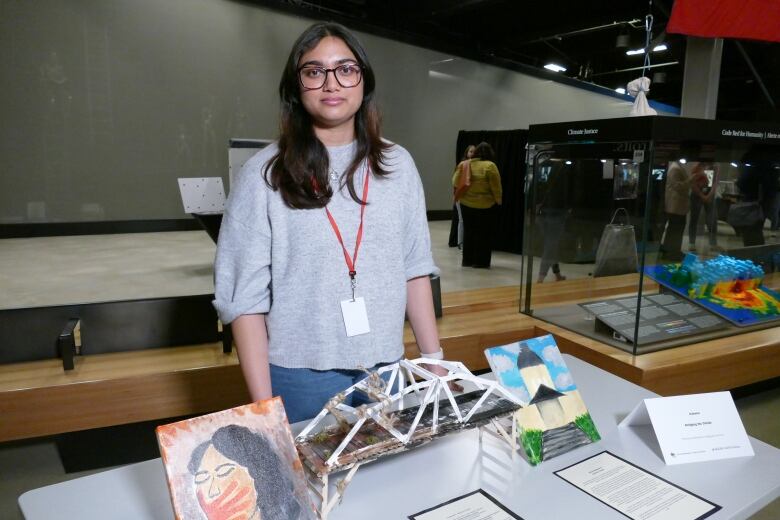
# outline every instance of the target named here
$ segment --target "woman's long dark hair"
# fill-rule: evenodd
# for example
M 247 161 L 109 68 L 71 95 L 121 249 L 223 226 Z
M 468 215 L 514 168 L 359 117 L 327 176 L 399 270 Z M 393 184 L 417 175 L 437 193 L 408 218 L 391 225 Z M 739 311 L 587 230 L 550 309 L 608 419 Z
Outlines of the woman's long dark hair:
M 294 44 L 284 69 L 279 88 L 281 102 L 279 151 L 269 162 L 264 171 L 266 182 L 275 190 L 279 190 L 285 203 L 290 207 L 300 209 L 324 207 L 334 194 L 328 182 L 329 156 L 325 147 L 315 134 L 311 117 L 302 105 L 298 69 L 302 55 L 314 48 L 323 38 L 330 36 L 340 38 L 354 54 L 361 68 L 364 93 L 362 104 L 355 115 L 356 153 L 347 170 L 345 183 L 353 200 L 361 203 L 354 186 L 354 176 L 361 163 L 366 160 L 373 174 L 382 176 L 388 173 L 382 166 L 385 151 L 390 145 L 381 140 L 381 119 L 375 98 L 375 77 L 366 53 L 359 41 L 343 26 L 333 23 L 318 23 L 305 30 Z

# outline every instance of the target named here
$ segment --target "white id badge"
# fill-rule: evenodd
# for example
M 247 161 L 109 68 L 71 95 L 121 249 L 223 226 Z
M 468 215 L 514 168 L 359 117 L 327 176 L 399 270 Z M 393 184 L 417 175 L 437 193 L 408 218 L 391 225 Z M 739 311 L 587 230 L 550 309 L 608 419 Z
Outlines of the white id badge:
M 370 330 L 365 302 L 363 297 L 359 297 L 354 300 L 350 299 L 341 301 L 341 306 L 347 337 L 350 337 L 363 334 L 370 332 Z

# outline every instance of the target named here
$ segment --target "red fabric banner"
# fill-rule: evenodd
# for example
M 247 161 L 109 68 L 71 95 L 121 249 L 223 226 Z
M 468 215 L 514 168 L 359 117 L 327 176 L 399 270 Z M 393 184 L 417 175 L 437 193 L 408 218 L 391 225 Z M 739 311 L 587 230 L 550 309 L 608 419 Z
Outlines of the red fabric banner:
M 669 22 L 666 28 L 667 33 L 673 33 L 712 38 L 716 37 L 746 39 L 780 42 L 780 0 L 675 0 Z

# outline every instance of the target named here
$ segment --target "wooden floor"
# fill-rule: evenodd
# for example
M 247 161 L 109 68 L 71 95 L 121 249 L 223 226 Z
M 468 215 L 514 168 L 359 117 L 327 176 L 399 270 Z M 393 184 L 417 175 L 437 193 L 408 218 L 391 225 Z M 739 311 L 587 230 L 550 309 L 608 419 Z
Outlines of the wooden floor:
M 75 370 L 65 373 L 59 359 L 0 366 L 0 441 L 35 437 L 71 431 L 215 411 L 249 402 L 235 353 L 223 354 L 220 343 L 78 357 Z M 446 358 L 463 361 L 472 371 L 487 368 L 483 352 L 484 348 L 550 333 L 555 336 L 561 350 L 662 395 L 723 390 L 780 376 L 780 328 L 773 328 L 637 356 L 519 313 L 520 286 L 510 286 L 443 294 L 444 315 L 437 323 Z M 592 298 L 635 294 L 637 279 L 635 274 L 592 281 L 574 280 L 534 286 L 534 305 L 558 305 L 581 300 L 585 294 Z M 408 357 L 419 357 L 413 336 L 407 325 L 404 340 Z

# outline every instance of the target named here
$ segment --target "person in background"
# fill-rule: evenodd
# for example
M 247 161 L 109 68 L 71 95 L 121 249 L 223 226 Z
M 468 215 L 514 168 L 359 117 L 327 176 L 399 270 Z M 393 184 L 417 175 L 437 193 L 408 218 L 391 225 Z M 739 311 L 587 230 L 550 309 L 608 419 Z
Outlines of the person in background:
M 770 213 L 770 222 L 771 224 L 770 229 L 774 232 L 780 230 L 780 164 L 775 164 L 771 167 L 774 174 L 773 183 L 776 191 Z
M 718 172 L 710 165 L 706 165 L 710 170 L 705 169 L 705 163 L 699 163 L 693 170 L 691 176 L 690 209 L 688 228 L 689 251 L 696 252 L 696 242 L 699 217 L 703 208 L 705 217 L 704 223 L 708 233 L 710 249 L 717 247 L 717 217 L 714 203 L 718 178 Z
M 773 208 L 775 197 L 778 193 L 777 176 L 771 163 L 760 153 L 748 155 L 736 183 L 743 202 L 757 202 L 761 208 L 762 218 L 749 225 L 741 226 L 734 226 L 735 230 L 741 235 L 745 247 L 761 245 L 765 244 L 763 229 L 766 217 L 771 215 L 771 208 Z
M 664 203 L 666 218 L 665 230 L 661 248 L 661 257 L 665 260 L 676 262 L 682 260 L 683 255 L 681 250 L 687 215 L 690 207 L 690 191 L 691 179 L 684 165 L 676 161 L 670 161 L 666 175 L 666 179 Z M 698 164 L 692 164 L 688 165 L 695 168 Z
M 436 326 L 429 275 L 439 273 L 433 262 L 422 183 L 412 157 L 403 147 L 382 139 L 373 70 L 362 44 L 342 25 L 320 22 L 306 29 L 294 44 L 282 74 L 279 89 L 281 99 L 280 138 L 249 159 L 234 180 L 221 226 L 215 263 L 215 305 L 222 323 L 231 323 L 242 371 L 253 402 L 281 395 L 290 423 L 313 418 L 333 396 L 367 377 L 366 371 L 398 361 L 404 354 L 404 315 L 407 315 L 423 357 L 443 359 Z M 350 394 L 344 403 L 357 407 L 365 402 L 364 396 Z M 430 370 L 445 376 L 448 370 L 432 365 Z
M 494 228 L 495 208 L 502 203 L 502 191 L 500 174 L 496 165 L 493 161 L 495 155 L 492 148 L 487 142 L 481 142 L 475 149 L 474 156 L 468 163 L 470 170 L 470 184 L 460 200 L 464 229 L 463 252 L 462 267 L 489 268 L 491 264 L 492 248 L 491 240 Z
M 543 236 L 543 250 L 537 282 L 542 283 L 551 268 L 556 281 L 562 281 L 567 278 L 561 273 L 558 261 L 560 243 L 564 232 L 567 216 L 569 212 L 567 205 L 567 182 L 564 167 L 558 162 L 553 164 L 547 183 L 547 188 L 542 201 L 537 208 L 537 212 L 542 222 Z
M 463 222 L 461 208 L 459 201 L 462 196 L 470 184 L 470 172 L 469 161 L 473 158 L 476 145 L 468 145 L 462 157 L 461 161 L 456 167 L 453 173 L 452 181 L 454 197 L 453 214 L 453 224 L 455 227 L 455 240 L 453 244 L 452 231 L 450 237 L 450 247 L 456 246 L 462 250 L 463 246 Z

